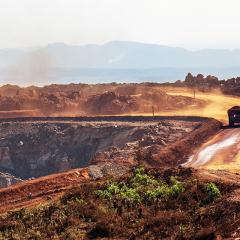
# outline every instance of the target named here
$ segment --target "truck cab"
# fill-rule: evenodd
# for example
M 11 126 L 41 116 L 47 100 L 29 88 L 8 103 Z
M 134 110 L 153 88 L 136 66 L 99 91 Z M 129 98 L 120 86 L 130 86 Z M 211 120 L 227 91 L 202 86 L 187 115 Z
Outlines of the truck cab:
M 235 106 L 231 108 L 228 111 L 229 125 L 230 127 L 234 127 L 236 123 L 240 124 L 240 106 Z

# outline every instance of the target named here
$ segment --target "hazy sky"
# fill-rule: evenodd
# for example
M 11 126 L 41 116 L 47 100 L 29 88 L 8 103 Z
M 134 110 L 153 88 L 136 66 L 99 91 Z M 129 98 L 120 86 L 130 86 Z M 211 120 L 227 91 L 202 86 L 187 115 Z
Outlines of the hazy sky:
M 240 5 L 240 0 L 0 0 L 0 48 L 25 47 L 37 46 L 55 42 L 64 42 L 70 44 L 104 43 L 113 40 L 121 40 L 136 41 L 186 47 L 195 49 L 208 47 L 215 48 L 240 48 L 240 17 L 239 13 Z

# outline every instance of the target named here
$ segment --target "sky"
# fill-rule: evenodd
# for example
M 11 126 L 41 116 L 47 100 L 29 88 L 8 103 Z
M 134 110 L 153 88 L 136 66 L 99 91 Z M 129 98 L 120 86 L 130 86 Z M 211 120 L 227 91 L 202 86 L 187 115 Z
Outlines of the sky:
M 229 49 L 240 48 L 240 26 L 239 22 L 240 18 L 239 12 L 240 6 L 240 0 L 0 0 L 0 48 L 25 48 L 37 46 L 42 46 L 50 43 L 61 42 L 72 45 L 97 44 L 102 44 L 110 41 L 117 40 L 134 41 L 184 47 L 190 49 L 213 48 L 227 48 Z

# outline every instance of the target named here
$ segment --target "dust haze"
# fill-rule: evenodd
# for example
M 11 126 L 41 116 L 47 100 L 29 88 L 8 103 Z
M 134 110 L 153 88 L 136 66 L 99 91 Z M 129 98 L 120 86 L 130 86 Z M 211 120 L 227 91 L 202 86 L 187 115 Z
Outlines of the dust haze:
M 206 103 L 204 107 L 198 108 L 189 107 L 186 109 L 180 109 L 176 111 L 172 111 L 167 113 L 174 115 L 182 115 L 187 116 L 189 115 L 194 116 L 211 117 L 221 121 L 226 124 L 228 120 L 227 115 L 227 110 L 231 108 L 233 106 L 239 105 L 239 97 L 225 95 L 221 93 L 221 92 L 217 90 L 213 90 L 213 91 L 205 93 L 203 92 L 197 92 L 196 95 L 196 99 L 202 100 Z M 177 95 L 193 97 L 193 93 L 191 89 L 185 88 L 168 88 L 168 87 L 164 90 L 170 95 Z M 159 114 L 164 114 L 160 112 L 159 112 Z
M 27 53 L 19 59 L 15 61 L 15 63 L 6 68 L 4 72 L 3 79 L 3 84 L 10 84 L 22 86 L 26 87 L 31 85 L 42 86 L 50 83 L 50 79 L 51 69 L 53 67 L 53 63 L 52 59 L 49 54 L 45 51 L 41 50 L 36 50 Z

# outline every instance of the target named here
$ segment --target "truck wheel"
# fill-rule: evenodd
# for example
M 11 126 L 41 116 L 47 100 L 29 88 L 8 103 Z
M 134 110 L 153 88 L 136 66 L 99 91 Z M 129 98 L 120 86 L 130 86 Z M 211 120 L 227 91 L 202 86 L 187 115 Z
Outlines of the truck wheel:
M 229 121 L 229 125 L 230 127 L 234 127 L 234 121 L 230 120 Z

